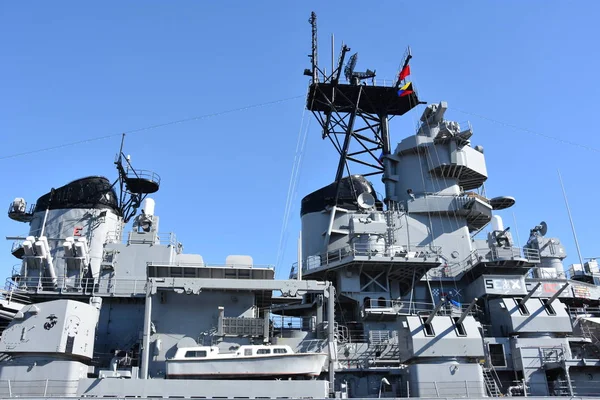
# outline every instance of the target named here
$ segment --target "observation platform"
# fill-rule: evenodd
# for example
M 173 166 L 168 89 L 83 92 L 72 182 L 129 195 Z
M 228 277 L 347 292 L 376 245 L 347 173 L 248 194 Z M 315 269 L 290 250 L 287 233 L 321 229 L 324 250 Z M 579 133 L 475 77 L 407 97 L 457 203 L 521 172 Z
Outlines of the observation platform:
M 393 86 L 357 85 L 324 83 L 320 82 L 318 83 L 312 83 L 307 98 L 307 109 L 311 111 L 322 112 L 326 112 L 331 110 L 332 106 L 339 112 L 349 112 L 353 111 L 357 103 L 361 112 L 380 115 L 403 115 L 418 105 L 419 101 L 416 92 L 410 94 L 402 97 L 397 96 L 398 89 Z M 362 91 L 359 98 L 359 94 Z
M 149 194 L 157 192 L 160 186 L 160 176 L 152 171 L 144 170 L 128 170 L 124 178 L 125 183 L 129 192 L 139 194 Z
M 355 243 L 351 245 L 321 254 L 310 256 L 304 259 L 302 266 L 302 278 L 321 280 L 326 280 L 328 275 L 329 271 L 346 267 L 356 267 L 364 272 L 373 272 L 388 271 L 388 277 L 398 281 L 401 292 L 408 292 L 412 287 L 414 282 L 418 282 L 429 270 L 439 267 L 442 263 L 441 256 L 441 248 L 437 246 L 412 246 L 405 248 L 401 246 L 385 246 L 377 248 L 362 244 Z M 298 274 L 298 263 L 293 263 L 289 279 L 296 279 Z

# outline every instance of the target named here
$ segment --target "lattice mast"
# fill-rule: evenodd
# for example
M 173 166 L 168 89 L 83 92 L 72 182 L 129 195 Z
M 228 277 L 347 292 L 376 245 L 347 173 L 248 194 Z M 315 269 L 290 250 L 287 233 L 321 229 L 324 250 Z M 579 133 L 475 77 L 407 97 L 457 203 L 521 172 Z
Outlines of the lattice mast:
M 160 184 L 160 177 L 152 171 L 135 169 L 131 164 L 129 156 L 123 153 L 125 135 L 123 133 L 119 152 L 115 160 L 115 164 L 118 172 L 118 179 L 112 184 L 118 188 L 118 205 L 125 223 L 127 223 L 134 215 L 147 195 L 158 191 Z
M 351 49 L 343 43 L 337 61 L 329 75 L 318 66 L 317 37 L 317 17 L 313 11 L 309 20 L 312 28 L 312 36 L 311 69 L 305 69 L 304 74 L 311 77 L 310 89 L 307 99 L 307 108 L 313 113 L 323 129 L 322 137 L 330 140 L 340 157 L 335 177 L 336 189 L 334 204 L 337 204 L 340 191 L 340 185 L 345 171 L 350 175 L 350 162 L 368 167 L 370 171 L 362 175 L 366 176 L 380 174 L 386 170 L 386 156 L 391 153 L 388 124 L 390 117 L 404 114 L 420 103 L 411 83 L 402 85 L 404 80 L 399 78 L 392 86 L 377 85 L 375 81 L 376 72 L 368 69 L 364 72 L 354 71 L 359 57 L 357 53 L 351 55 L 348 64 L 344 67 L 345 56 Z M 402 71 L 411 58 L 410 50 L 405 54 Z M 346 82 L 339 82 L 343 70 Z

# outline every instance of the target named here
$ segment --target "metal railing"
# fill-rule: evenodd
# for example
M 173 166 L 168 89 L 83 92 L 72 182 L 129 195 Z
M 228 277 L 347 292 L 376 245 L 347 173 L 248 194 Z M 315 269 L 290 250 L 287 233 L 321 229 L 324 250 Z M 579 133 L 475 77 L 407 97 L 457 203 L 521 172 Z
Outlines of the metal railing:
M 309 256 L 303 260 L 302 269 L 303 272 L 322 267 L 332 265 L 337 265 L 343 260 L 355 257 L 367 257 L 371 260 L 376 260 L 384 258 L 390 258 L 395 261 L 400 262 L 437 262 L 441 253 L 441 246 L 426 246 L 410 245 L 406 246 L 396 245 L 388 245 L 384 243 L 352 243 L 350 245 L 318 255 Z M 290 273 L 290 278 L 296 278 L 298 266 L 296 261 L 292 266 Z
M 398 300 L 391 300 L 381 298 L 383 299 L 366 299 L 362 306 L 361 311 L 365 313 L 379 313 L 385 311 L 390 311 L 399 314 L 408 314 L 412 315 L 429 313 L 435 309 L 436 305 L 437 304 L 425 302 L 414 302 Z M 461 314 L 467 310 L 470 305 L 466 304 L 448 302 L 440 308 L 436 315 L 447 316 L 454 316 L 457 314 Z M 468 315 L 476 315 L 479 307 L 475 306 L 469 311 Z
M 522 258 L 532 262 L 539 262 L 540 260 L 539 251 L 536 249 L 513 247 L 505 248 L 499 248 L 495 246 L 491 248 L 491 256 L 490 261 L 495 261 L 506 260 L 508 256 L 512 259 L 518 259 Z
M 198 263 L 190 262 L 147 262 L 147 267 L 218 267 L 225 268 L 244 267 L 260 269 L 274 269 L 275 266 L 272 264 L 237 264 L 239 263 L 231 264 L 210 264 L 203 262 L 196 262 Z
M 18 211 L 23 213 L 24 214 L 33 214 L 35 210 L 36 206 L 36 203 L 30 204 L 28 208 L 26 202 L 24 203 L 25 207 L 24 208 L 19 210 L 15 210 L 13 206 L 13 202 L 12 201 L 9 205 L 8 210 L 8 214 L 14 213 Z
M 160 185 L 161 178 L 158 174 L 152 171 L 148 170 L 132 169 L 128 168 L 126 171 L 126 177 L 129 179 L 145 179 Z
M 574 307 L 568 306 L 567 310 L 570 315 L 574 318 L 578 316 L 589 316 L 600 317 L 600 307 Z
M 494 262 L 512 260 L 524 260 L 531 263 L 538 263 L 540 259 L 539 251 L 535 249 L 515 247 L 503 248 L 499 251 L 497 247 L 483 249 L 474 249 L 464 260 L 454 263 L 445 265 L 442 267 L 428 271 L 428 276 L 438 278 L 451 277 L 455 277 L 472 268 L 481 262 Z
M 166 233 L 157 233 L 154 235 L 150 235 L 150 234 L 146 237 L 138 235 L 133 231 L 128 232 L 127 245 L 134 244 L 147 244 L 153 243 L 158 240 L 160 245 L 175 246 L 177 245 L 176 235 L 172 232 Z
M 0 380 L 0 397 L 4 398 L 21 397 L 72 397 L 77 396 L 78 385 L 79 381 L 75 380 L 53 380 L 47 379 L 45 380 Z
M 9 303 L 14 302 L 24 304 L 30 304 L 31 302 L 30 297 L 25 294 L 21 292 L 17 292 L 14 287 L 7 289 L 0 289 L 0 299 L 4 299 Z
M 50 292 L 61 292 L 73 294 L 115 295 L 127 295 L 134 296 L 145 295 L 147 282 L 145 278 L 141 279 L 128 279 L 112 278 L 105 275 L 95 279 L 87 278 L 73 278 L 57 277 L 56 279 L 45 277 L 30 277 L 18 279 L 16 282 L 8 278 L 5 285 L 10 296 L 25 296 L 29 293 Z
M 474 381 L 468 380 L 460 381 L 419 381 L 415 384 L 418 388 L 418 393 L 411 393 L 411 395 L 417 395 L 422 398 L 456 397 L 485 397 L 486 395 L 485 385 L 483 381 Z

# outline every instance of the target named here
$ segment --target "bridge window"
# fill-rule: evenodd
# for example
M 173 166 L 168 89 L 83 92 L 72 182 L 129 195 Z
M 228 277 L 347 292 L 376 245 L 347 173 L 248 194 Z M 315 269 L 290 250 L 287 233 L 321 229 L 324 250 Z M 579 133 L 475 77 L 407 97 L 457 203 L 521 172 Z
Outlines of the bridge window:
M 271 350 L 269 349 L 258 349 L 257 352 L 257 354 L 271 354 Z
M 185 358 L 192 358 L 201 357 L 205 357 L 207 356 L 207 352 L 203 350 L 201 351 L 186 351 L 185 356 Z
M 288 351 L 284 348 L 274 348 L 273 351 L 274 354 L 286 354 L 287 352 Z

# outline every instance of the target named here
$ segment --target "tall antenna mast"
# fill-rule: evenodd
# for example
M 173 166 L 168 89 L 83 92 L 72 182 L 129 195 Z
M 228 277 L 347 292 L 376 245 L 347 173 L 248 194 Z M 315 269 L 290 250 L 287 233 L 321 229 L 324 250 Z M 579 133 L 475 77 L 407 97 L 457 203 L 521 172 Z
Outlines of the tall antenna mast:
M 317 82 L 318 78 L 318 54 L 317 31 L 317 18 L 315 12 L 311 12 L 311 16 L 309 20 L 312 30 L 312 51 L 309 57 L 311 58 L 312 70 L 311 74 L 312 76 L 313 82 Z
M 583 269 L 584 264 L 577 237 L 576 232 L 571 213 L 567 198 L 566 192 L 563 183 L 562 178 L 560 172 L 560 170 L 557 170 L 561 186 L 566 207 L 574 239 L 578 255 L 581 266 Z
M 307 100 L 307 108 L 313 113 L 323 129 L 322 137 L 330 140 L 340 157 L 335 177 L 336 193 L 332 205 L 337 205 L 342 181 L 345 172 L 350 176 L 350 163 L 359 164 L 370 169 L 364 176 L 382 174 L 385 170 L 386 156 L 391 153 L 388 128 L 389 117 L 403 115 L 421 103 L 411 83 L 404 83 L 401 88 L 399 84 L 405 80 L 408 63 L 412 55 L 409 50 L 405 54 L 402 71 L 398 79 L 388 86 L 374 84 L 376 72 L 369 69 L 364 72 L 355 71 L 358 57 L 357 53 L 353 54 L 344 69 L 345 56 L 351 49 L 343 42 L 336 65 L 332 56 L 332 72 L 328 75 L 318 67 L 317 52 L 317 36 L 316 15 L 313 11 L 309 20 L 312 30 L 311 69 L 305 69 L 304 74 L 312 77 Z M 340 83 L 340 76 L 343 71 L 348 83 Z M 365 84 L 367 79 L 371 79 L 371 85 Z M 353 192 L 352 180 L 348 180 Z

